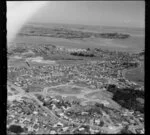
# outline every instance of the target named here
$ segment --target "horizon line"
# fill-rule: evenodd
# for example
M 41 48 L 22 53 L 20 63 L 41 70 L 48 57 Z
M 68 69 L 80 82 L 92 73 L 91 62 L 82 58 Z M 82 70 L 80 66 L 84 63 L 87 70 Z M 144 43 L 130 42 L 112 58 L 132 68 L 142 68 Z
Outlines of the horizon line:
M 144 27 L 139 27 L 141 26 L 137 27 L 139 26 L 122 26 L 108 25 L 102 25 L 94 24 L 96 25 L 92 24 L 94 25 L 90 24 L 82 24 L 76 23 L 78 24 L 72 23 L 66 23 L 52 22 L 37 22 L 31 21 L 26 24 L 56 24 L 69 25 L 78 25 L 89 26 L 93 26 L 106 27 L 110 27 L 123 28 L 134 28 L 145 29 L 145 25 Z

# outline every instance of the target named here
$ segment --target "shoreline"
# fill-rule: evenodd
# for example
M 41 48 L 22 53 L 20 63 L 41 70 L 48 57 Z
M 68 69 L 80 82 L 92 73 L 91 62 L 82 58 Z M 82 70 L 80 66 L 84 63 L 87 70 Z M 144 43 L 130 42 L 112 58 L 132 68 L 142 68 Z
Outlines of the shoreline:
M 127 72 L 131 72 L 133 70 L 137 68 L 141 68 L 141 64 L 142 66 L 141 61 L 138 61 L 139 64 L 140 65 L 135 68 L 127 69 L 122 70 L 122 74 L 123 78 L 135 83 L 138 84 L 137 82 L 127 79 L 125 75 L 126 75 Z

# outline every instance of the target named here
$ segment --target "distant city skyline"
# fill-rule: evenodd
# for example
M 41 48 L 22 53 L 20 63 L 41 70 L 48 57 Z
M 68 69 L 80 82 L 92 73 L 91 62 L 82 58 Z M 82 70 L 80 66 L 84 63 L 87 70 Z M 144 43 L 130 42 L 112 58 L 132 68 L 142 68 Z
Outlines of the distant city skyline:
M 42 23 L 56 23 L 73 24 L 94 25 L 105 26 L 126 27 L 136 27 L 145 28 L 145 2 L 143 1 L 51 1 L 46 4 L 40 9 L 30 18 L 29 22 Z

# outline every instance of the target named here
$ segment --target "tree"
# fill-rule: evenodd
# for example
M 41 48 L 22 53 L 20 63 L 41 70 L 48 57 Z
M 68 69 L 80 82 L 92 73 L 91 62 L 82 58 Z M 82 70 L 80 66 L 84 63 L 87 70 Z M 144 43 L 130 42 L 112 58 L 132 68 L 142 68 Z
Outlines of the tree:
M 24 92 L 29 93 L 29 89 L 28 88 L 24 90 L 26 91 Z
M 88 51 L 90 51 L 90 48 L 85 49 Z
M 8 130 L 14 133 L 19 133 L 24 132 L 23 128 L 21 126 L 17 125 L 11 125 Z

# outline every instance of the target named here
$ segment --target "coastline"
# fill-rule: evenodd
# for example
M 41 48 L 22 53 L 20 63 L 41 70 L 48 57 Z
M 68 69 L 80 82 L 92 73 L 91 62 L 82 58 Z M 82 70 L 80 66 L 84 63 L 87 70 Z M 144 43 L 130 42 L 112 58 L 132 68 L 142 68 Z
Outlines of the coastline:
M 131 71 L 136 69 L 137 68 L 141 68 L 141 64 L 142 66 L 141 61 L 138 61 L 139 64 L 140 65 L 135 68 L 127 69 L 122 70 L 122 74 L 123 78 L 129 80 L 126 78 L 126 74 L 127 72 L 131 72 Z M 133 82 L 137 83 L 138 82 L 132 81 Z M 130 79 L 129 81 L 131 81 Z

